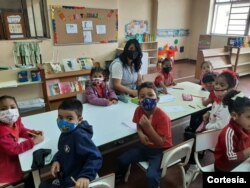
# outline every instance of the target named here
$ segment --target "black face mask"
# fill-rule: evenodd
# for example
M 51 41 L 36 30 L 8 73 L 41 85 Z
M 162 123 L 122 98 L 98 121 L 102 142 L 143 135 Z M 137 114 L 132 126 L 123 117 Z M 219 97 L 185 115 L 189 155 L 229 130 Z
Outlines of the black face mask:
M 137 58 L 138 54 L 138 52 L 130 50 L 128 50 L 127 55 L 129 59 L 134 60 Z
M 164 73 L 169 73 L 172 69 L 172 67 L 164 67 L 163 70 Z

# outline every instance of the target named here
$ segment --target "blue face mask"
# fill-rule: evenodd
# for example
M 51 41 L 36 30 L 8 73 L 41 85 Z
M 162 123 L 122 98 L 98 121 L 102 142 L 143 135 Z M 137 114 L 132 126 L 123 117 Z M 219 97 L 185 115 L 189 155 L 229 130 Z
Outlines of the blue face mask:
M 58 127 L 61 131 L 62 132 L 64 133 L 73 131 L 77 126 L 79 124 L 69 122 L 65 120 L 61 119 L 58 119 L 57 122 Z
M 145 98 L 140 102 L 140 105 L 143 109 L 145 111 L 151 111 L 156 107 L 157 103 L 157 99 Z

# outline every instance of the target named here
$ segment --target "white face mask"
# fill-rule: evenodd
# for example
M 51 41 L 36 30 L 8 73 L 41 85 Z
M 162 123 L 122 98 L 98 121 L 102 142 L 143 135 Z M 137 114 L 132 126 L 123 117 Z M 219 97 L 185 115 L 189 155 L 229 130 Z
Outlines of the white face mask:
M 12 124 L 16 122 L 19 117 L 19 112 L 17 108 L 13 109 L 10 109 L 2 111 L 0 111 L 0 121 L 4 123 L 12 125 Z

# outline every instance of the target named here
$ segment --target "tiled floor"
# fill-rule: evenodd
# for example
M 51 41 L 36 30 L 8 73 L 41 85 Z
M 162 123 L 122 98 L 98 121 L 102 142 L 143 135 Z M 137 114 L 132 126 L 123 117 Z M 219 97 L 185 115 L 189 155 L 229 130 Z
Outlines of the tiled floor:
M 174 66 L 174 77 L 177 82 L 185 81 L 189 81 L 198 83 L 198 80 L 194 78 L 195 66 L 194 64 L 187 63 L 176 63 Z M 128 183 L 120 183 L 115 186 L 118 188 L 146 188 L 146 183 L 145 174 L 141 168 L 135 165 L 132 168 Z M 182 180 L 180 174 L 180 168 L 174 167 L 168 170 L 166 175 L 161 181 L 161 188 L 177 188 L 182 187 Z M 104 155 L 104 162 L 103 167 L 100 174 L 104 175 L 115 171 L 116 167 L 116 159 L 119 154 L 126 151 L 129 147 L 129 146 L 109 154 Z M 174 123 L 175 127 L 175 131 L 173 131 L 173 135 L 174 143 L 176 144 L 182 140 L 183 131 L 184 127 L 188 124 L 189 120 L 189 116 L 188 118 L 182 119 Z M 250 76 L 246 76 L 240 78 L 238 89 L 244 92 L 248 96 L 250 96 Z M 194 182 L 193 181 L 189 188 L 202 188 L 202 175 L 199 175 Z M 213 159 L 213 154 L 209 153 L 205 155 L 204 162 L 205 163 Z M 144 76 L 144 80 L 149 81 L 153 79 L 158 73 L 155 73 L 150 75 Z

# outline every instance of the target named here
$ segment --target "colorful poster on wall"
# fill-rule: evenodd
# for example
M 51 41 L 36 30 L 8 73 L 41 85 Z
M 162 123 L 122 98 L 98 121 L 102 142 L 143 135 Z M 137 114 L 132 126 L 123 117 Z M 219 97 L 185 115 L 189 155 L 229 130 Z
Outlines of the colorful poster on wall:
M 148 21 L 144 20 L 134 20 L 129 23 L 125 25 L 125 32 L 126 36 L 132 36 L 136 34 L 139 34 L 148 33 Z

